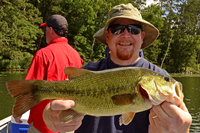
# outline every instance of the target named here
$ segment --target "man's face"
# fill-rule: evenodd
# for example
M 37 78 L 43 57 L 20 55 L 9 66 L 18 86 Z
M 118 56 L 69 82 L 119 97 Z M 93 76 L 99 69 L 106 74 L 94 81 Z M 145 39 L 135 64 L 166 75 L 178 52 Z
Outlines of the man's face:
M 111 32 L 111 28 L 109 28 L 106 32 L 106 41 L 110 49 L 111 53 L 111 59 L 123 60 L 132 60 L 132 61 L 137 59 L 138 57 L 139 59 L 139 53 L 141 46 L 143 42 L 143 39 L 145 35 L 145 34 L 144 30 L 137 34 L 132 34 L 126 29 L 122 32 L 118 34 L 114 34 Z M 136 21 L 128 19 L 117 19 L 110 25 L 119 24 L 126 25 L 135 24 L 140 25 L 140 23 Z

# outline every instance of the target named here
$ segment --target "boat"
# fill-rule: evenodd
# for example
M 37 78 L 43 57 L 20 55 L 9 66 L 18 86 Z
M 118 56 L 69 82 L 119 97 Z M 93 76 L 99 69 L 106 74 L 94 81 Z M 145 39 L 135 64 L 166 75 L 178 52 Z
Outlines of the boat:
M 29 116 L 30 110 L 26 112 L 22 115 L 21 119 L 22 121 L 22 123 L 17 123 L 14 118 L 13 116 L 9 116 L 1 120 L 0 121 L 0 133 L 26 133 L 28 132 L 29 124 L 27 123 Z

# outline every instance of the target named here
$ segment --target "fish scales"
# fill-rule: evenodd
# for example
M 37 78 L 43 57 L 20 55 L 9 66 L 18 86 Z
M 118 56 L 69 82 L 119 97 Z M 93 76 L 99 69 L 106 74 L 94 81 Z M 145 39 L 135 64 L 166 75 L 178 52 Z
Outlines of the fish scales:
M 123 108 L 122 106 L 118 106 L 114 104 L 111 98 L 115 95 L 126 94 L 131 94 L 135 95 L 135 86 L 138 81 L 137 77 L 136 79 L 132 76 L 138 77 L 138 75 L 144 75 L 149 73 L 150 72 L 145 72 L 134 70 L 136 71 L 124 70 L 123 71 L 103 72 L 91 73 L 85 74 L 78 78 L 76 78 L 72 80 L 67 81 L 53 82 L 55 84 L 47 85 L 43 84 L 43 86 L 49 86 L 47 89 L 46 87 L 44 92 L 46 92 L 46 90 L 52 90 L 51 88 L 55 88 L 53 94 L 52 91 L 47 95 L 45 93 L 44 95 L 49 97 L 52 99 L 71 99 L 75 100 L 77 106 L 73 109 L 80 113 L 84 112 L 88 112 L 89 114 L 96 115 L 107 115 L 109 116 L 108 112 L 111 112 L 115 114 L 120 114 L 121 112 L 119 108 Z M 130 111 L 133 109 L 126 105 L 123 105 L 127 112 L 127 107 Z M 145 102 L 145 101 L 141 99 L 135 99 L 137 100 L 141 100 L 138 102 Z M 45 97 L 41 99 L 46 99 L 46 97 Z M 47 84 L 50 82 L 46 82 Z M 81 110 L 82 112 L 78 111 Z
M 24 85 L 29 84 L 25 82 L 31 82 L 30 87 L 35 88 L 30 90 L 30 91 L 35 99 L 30 103 L 31 105 L 34 100 L 35 103 L 45 99 L 71 99 L 75 101 L 75 106 L 71 109 L 79 114 L 85 115 L 100 116 L 110 116 L 114 115 L 125 114 L 128 112 L 134 112 L 134 113 L 146 110 L 151 108 L 153 104 L 158 104 L 165 100 L 168 93 L 173 93 L 174 87 L 180 89 L 179 84 L 175 80 L 170 77 L 165 78 L 166 76 L 160 74 L 147 69 L 142 68 L 130 67 L 113 69 L 101 71 L 94 72 L 87 70 L 76 68 L 70 68 L 65 68 L 65 72 L 69 78 L 69 80 L 63 81 L 50 81 L 38 80 L 22 81 L 25 83 L 20 83 L 20 81 L 10 81 L 6 84 L 8 89 L 13 96 L 19 96 L 24 95 L 18 93 L 15 95 L 13 90 L 15 89 L 19 90 L 20 85 L 22 89 L 28 89 Z M 16 116 L 25 111 L 20 111 L 20 107 L 14 106 L 15 117 Z M 19 88 L 13 88 L 18 84 Z M 150 90 L 147 88 L 151 88 Z

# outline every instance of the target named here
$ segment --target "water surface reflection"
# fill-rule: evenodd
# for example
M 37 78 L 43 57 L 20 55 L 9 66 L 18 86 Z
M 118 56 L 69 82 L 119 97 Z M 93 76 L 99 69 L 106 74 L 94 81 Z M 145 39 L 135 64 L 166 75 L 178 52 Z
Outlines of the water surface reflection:
M 190 129 L 190 133 L 200 133 L 200 77 L 173 77 L 177 80 L 180 81 L 183 85 L 184 101 L 189 111 L 192 116 L 193 121 Z

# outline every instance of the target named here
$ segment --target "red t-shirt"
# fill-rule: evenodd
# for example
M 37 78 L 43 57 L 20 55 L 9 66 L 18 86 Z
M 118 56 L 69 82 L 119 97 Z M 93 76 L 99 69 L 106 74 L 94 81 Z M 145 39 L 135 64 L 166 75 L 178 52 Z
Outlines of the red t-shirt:
M 81 58 L 77 51 L 71 47 L 68 43 L 68 39 L 66 38 L 57 38 L 53 40 L 45 47 L 37 51 L 33 58 L 29 69 L 26 78 L 25 77 L 26 80 L 31 79 L 41 79 L 49 81 L 51 81 L 66 80 L 67 78 L 66 74 L 64 72 L 64 68 L 67 67 L 78 67 L 78 68 L 82 67 L 83 60 Z M 51 100 L 43 100 L 38 104 L 30 110 L 30 115 L 28 121 L 29 124 L 33 122 L 33 126 L 41 132 L 44 133 L 52 133 L 45 124 L 42 117 L 43 111 L 46 106 L 50 101 Z

